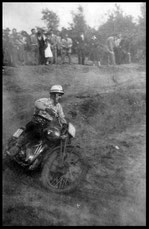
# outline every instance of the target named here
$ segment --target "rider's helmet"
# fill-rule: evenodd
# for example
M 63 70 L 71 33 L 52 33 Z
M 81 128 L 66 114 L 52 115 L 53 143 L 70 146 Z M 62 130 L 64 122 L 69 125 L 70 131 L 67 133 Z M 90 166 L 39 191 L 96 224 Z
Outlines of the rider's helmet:
M 50 94 L 53 93 L 57 93 L 64 94 L 64 91 L 61 85 L 53 85 L 50 89 Z

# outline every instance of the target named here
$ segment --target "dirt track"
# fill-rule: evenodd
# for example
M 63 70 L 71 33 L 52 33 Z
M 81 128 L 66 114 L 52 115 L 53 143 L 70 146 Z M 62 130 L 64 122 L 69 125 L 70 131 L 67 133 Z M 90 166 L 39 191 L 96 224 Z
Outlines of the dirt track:
M 145 80 L 146 74 L 144 66 L 134 64 L 111 67 L 102 66 L 101 69 L 92 66 L 66 65 L 60 66 L 25 66 L 17 68 L 13 68 L 7 67 L 4 72 L 3 79 L 3 146 L 11 134 L 20 126 L 24 125 L 29 121 L 32 114 L 34 101 L 38 98 L 48 96 L 48 89 L 51 84 L 62 84 L 66 92 L 62 103 L 67 116 L 77 128 L 77 136 L 73 144 L 79 143 L 83 149 L 83 153 L 87 156 L 91 167 L 85 180 L 77 190 L 73 194 L 62 195 L 50 193 L 40 187 L 38 180 L 38 176 L 26 177 L 22 171 L 6 169 L 3 173 L 3 225 L 40 226 L 49 226 L 53 225 L 66 226 L 77 226 L 81 225 L 90 226 L 96 225 L 101 226 L 133 226 L 146 225 L 146 151 L 145 147 L 146 143 L 145 121 L 146 113 L 145 107 L 146 101 Z

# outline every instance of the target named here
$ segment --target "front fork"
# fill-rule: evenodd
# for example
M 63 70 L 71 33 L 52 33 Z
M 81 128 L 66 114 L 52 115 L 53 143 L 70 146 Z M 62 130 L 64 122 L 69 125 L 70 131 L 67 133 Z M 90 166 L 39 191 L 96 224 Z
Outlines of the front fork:
M 63 166 L 64 162 L 64 160 L 66 153 L 66 147 L 68 140 L 68 138 L 64 138 L 66 139 L 61 139 L 60 146 L 60 155 L 59 166 Z

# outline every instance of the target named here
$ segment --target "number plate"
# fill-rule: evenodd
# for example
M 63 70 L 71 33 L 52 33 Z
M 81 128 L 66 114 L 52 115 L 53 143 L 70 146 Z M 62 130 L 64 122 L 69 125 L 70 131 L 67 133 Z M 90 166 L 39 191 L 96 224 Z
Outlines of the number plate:
M 12 136 L 17 138 L 22 134 L 23 130 L 24 129 L 19 129 L 13 134 L 14 135 Z
M 73 137 L 75 137 L 76 131 L 75 127 L 70 123 L 69 122 L 68 130 L 69 134 Z

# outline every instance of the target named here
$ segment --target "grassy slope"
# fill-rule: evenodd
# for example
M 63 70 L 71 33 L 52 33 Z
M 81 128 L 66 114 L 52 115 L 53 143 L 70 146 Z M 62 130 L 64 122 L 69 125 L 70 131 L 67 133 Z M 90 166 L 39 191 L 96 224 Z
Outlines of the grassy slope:
M 17 212 L 22 212 L 19 221 L 18 225 L 126 225 L 145 225 L 145 115 L 145 70 L 142 66 L 134 65 L 119 66 L 99 69 L 95 67 L 74 65 L 64 65 L 62 66 L 40 66 L 36 67 L 28 66 L 21 67 L 17 69 L 11 68 L 6 68 L 3 80 L 3 142 L 5 143 L 10 134 L 12 134 L 18 126 L 23 125 L 29 120 L 33 112 L 33 103 L 38 98 L 48 96 L 48 88 L 53 84 L 62 84 L 65 90 L 65 94 L 62 103 L 66 115 L 77 128 L 77 137 L 74 141 L 82 146 L 83 152 L 88 158 L 92 167 L 80 192 L 68 197 L 60 196 L 45 196 L 42 191 L 36 190 L 32 187 L 20 185 L 14 174 L 5 173 L 5 224 L 12 225 L 17 223 L 16 216 Z M 80 201 L 82 208 L 77 210 L 73 207 L 75 203 Z M 19 209 L 10 213 L 8 208 L 13 209 L 14 202 Z M 26 213 L 22 211 L 22 205 L 26 206 Z M 61 207 L 57 208 L 55 204 L 60 204 Z M 120 150 L 115 149 L 116 144 Z M 14 191 L 9 194 L 9 189 Z M 46 204 L 50 201 L 50 207 Z

